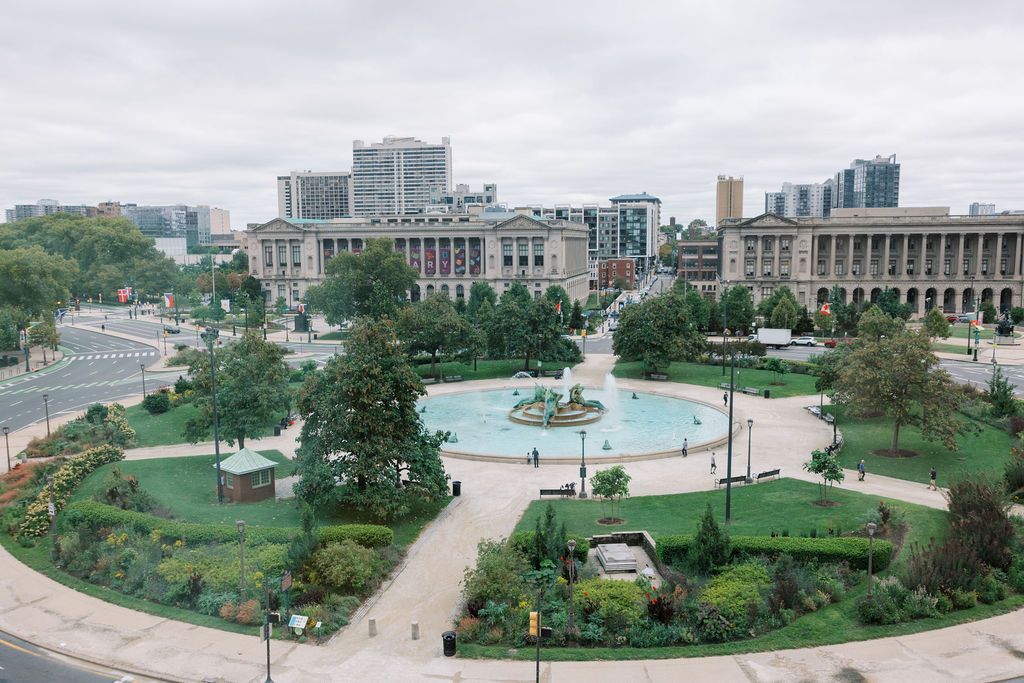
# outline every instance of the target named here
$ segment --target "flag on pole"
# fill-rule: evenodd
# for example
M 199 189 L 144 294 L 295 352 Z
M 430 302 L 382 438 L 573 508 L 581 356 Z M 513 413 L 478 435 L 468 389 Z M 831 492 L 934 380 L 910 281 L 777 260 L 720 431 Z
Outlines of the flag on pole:
M 561 313 L 561 301 L 558 301 L 556 304 L 556 313 L 562 314 Z
M 301 314 L 305 314 L 306 310 L 306 306 L 303 302 L 298 305 L 298 312 Z
M 164 293 L 163 295 L 164 303 L 165 308 L 174 308 L 174 302 L 173 293 Z
M 129 291 L 126 289 L 118 289 L 117 294 L 119 303 L 125 303 L 128 301 Z
M 826 316 L 830 315 L 830 306 L 828 302 L 824 302 L 820 308 L 819 313 Z

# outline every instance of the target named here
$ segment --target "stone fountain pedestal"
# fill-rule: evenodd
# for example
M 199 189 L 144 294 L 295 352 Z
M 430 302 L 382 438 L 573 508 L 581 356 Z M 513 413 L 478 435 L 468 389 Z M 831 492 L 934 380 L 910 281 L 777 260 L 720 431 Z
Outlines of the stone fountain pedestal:
M 635 572 L 637 567 L 636 558 L 626 543 L 611 543 L 609 544 L 598 544 L 596 554 L 598 559 L 606 572 Z

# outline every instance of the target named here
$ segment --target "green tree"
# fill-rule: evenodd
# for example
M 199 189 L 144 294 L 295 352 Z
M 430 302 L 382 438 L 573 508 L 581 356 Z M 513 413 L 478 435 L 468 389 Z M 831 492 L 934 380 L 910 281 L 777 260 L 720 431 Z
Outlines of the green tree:
M 19 339 L 18 326 L 16 316 L 9 311 L 0 309 L 0 351 L 6 351 L 17 350 L 19 347 Z
M 836 395 L 836 386 L 841 370 L 847 365 L 846 357 L 853 347 L 846 344 L 841 344 L 817 356 L 814 362 L 813 374 L 816 376 L 815 389 L 821 392 L 830 394 L 835 402 L 845 403 L 844 397 Z
M 570 314 L 571 300 L 566 292 L 561 286 L 555 285 L 551 285 L 545 291 L 544 296 L 557 308 L 557 304 L 561 303 L 561 319 L 568 319 Z
M 471 285 L 468 305 L 467 310 L 467 314 L 471 320 L 476 321 L 479 307 L 486 300 L 492 308 L 497 304 L 497 296 L 493 288 L 487 282 L 479 281 Z
M 617 465 L 610 468 L 598 471 L 590 478 L 591 492 L 601 498 L 602 516 L 604 516 L 606 499 L 610 502 L 612 519 L 616 519 L 616 507 L 620 506 L 622 497 L 628 497 L 629 493 L 628 485 L 632 477 L 627 473 L 622 465 Z
M 688 319 L 686 305 L 678 294 L 665 294 L 625 307 L 620 315 L 617 328 L 613 335 L 613 352 L 624 360 L 642 360 L 644 371 L 658 372 L 658 368 L 667 368 L 673 360 L 693 359 L 699 356 L 704 346 L 704 337 L 692 327 Z
M 584 328 L 585 322 L 582 307 L 579 301 L 574 301 L 572 305 L 571 313 L 569 317 L 569 327 L 578 331 Z
M 698 525 L 689 553 L 689 561 L 693 568 L 704 574 L 710 574 L 715 567 L 722 566 L 728 562 L 731 550 L 731 544 L 727 532 L 716 522 L 711 504 L 709 501 Z
M 811 455 L 811 460 L 802 464 L 804 471 L 821 476 L 822 481 L 819 485 L 820 500 L 826 503 L 828 492 L 834 484 L 844 481 L 845 475 L 839 461 L 838 451 L 830 451 L 814 450 Z
M 788 298 L 783 298 L 771 313 L 770 320 L 770 326 L 774 328 L 791 330 L 797 325 L 798 315 L 796 307 Z
M 629 281 L 623 276 L 618 276 L 614 278 L 612 283 L 612 287 L 617 290 L 621 292 L 629 287 Z
M 288 308 L 286 299 L 282 296 L 278 296 L 275 301 L 274 306 L 274 312 L 279 316 L 283 316 Z
M 741 285 L 729 287 L 725 296 L 726 316 L 726 324 L 731 332 L 750 329 L 754 319 L 754 310 L 749 289 Z
M 684 293 L 684 300 L 688 313 L 688 318 L 696 330 L 704 330 L 708 329 L 710 319 L 712 310 L 712 304 L 693 287 Z
M 764 363 L 764 368 L 772 372 L 774 376 L 775 384 L 781 384 L 781 378 L 790 371 L 790 364 L 781 358 L 775 357 L 768 357 Z
M 1020 324 L 1024 319 L 1024 307 L 1017 306 L 1010 309 L 1010 316 L 1014 324 Z
M 774 311 L 783 300 L 788 300 L 792 305 L 794 312 L 798 309 L 798 303 L 794 294 L 788 286 L 783 285 L 774 290 L 770 296 L 760 301 L 756 308 L 757 315 L 766 320 L 769 320 Z
M 55 340 L 60 338 L 55 331 L 55 324 L 52 318 L 50 320 L 31 326 L 28 332 L 28 347 L 37 346 L 41 347 L 43 363 L 47 363 L 47 350 L 53 347 Z
M 899 294 L 893 289 L 886 287 L 879 295 L 875 304 L 886 314 L 894 318 L 908 319 L 913 311 L 911 304 L 899 304 Z
M 457 313 L 447 294 L 442 292 L 430 295 L 423 301 L 403 309 L 398 316 L 397 332 L 404 341 L 411 356 L 425 351 L 431 355 L 430 375 L 435 376 L 435 365 L 441 353 L 442 364 L 445 356 L 452 356 L 466 348 L 466 342 L 471 333 L 471 326 L 468 321 Z M 440 374 L 443 378 L 443 366 Z
M 267 342 L 253 332 L 249 332 L 233 345 L 215 351 L 216 375 L 216 393 L 219 433 L 231 446 L 237 439 L 240 448 L 244 448 L 246 438 L 257 438 L 277 416 L 287 413 L 291 402 L 291 394 L 288 387 L 289 369 L 283 358 L 283 349 L 272 342 Z M 210 377 L 210 353 L 200 353 L 190 364 L 199 414 L 185 422 L 185 435 L 193 444 L 209 436 L 213 424 Z
M 989 301 L 985 301 L 980 304 L 979 310 L 982 312 L 982 322 L 985 324 L 992 324 L 995 320 L 997 313 L 995 306 Z
M 858 326 L 858 333 L 861 338 L 870 341 L 877 341 L 886 336 L 890 337 L 898 335 L 905 331 L 905 325 L 902 319 L 894 318 L 886 314 L 879 307 L 873 306 L 866 310 L 860 319 Z
M 1018 407 L 1014 392 L 1015 386 L 1004 376 L 1002 368 L 997 366 L 989 382 L 989 386 L 986 397 L 991 405 L 992 414 L 999 418 L 1011 415 L 1017 415 Z
M 966 425 L 955 416 L 962 395 L 948 373 L 940 367 L 925 331 L 902 330 L 876 339 L 864 338 L 850 351 L 836 381 L 836 388 L 848 398 L 849 409 L 856 416 L 878 411 L 890 417 L 894 422 L 890 450 L 893 455 L 897 454 L 900 428 L 904 425 L 916 426 L 925 440 L 939 441 L 952 452 L 958 449 L 957 436 L 966 431 Z
M 19 311 L 21 318 L 17 321 L 20 326 L 31 320 L 45 320 L 52 317 L 59 301 L 67 302 L 78 271 L 76 263 L 61 256 L 48 253 L 38 245 L 25 248 L 0 249 L 0 303 L 11 311 Z
M 404 516 L 416 500 L 436 500 L 447 492 L 447 478 L 439 454 L 440 445 L 449 437 L 446 432 L 426 433 L 416 409 L 416 399 L 426 393 L 421 380 L 411 368 L 396 336 L 394 322 L 389 319 L 367 320 L 353 327 L 345 354 L 332 358 L 322 373 L 318 373 L 305 383 L 298 401 L 299 412 L 305 419 L 300 438 L 300 475 L 304 480 L 310 471 L 327 466 L 338 484 L 333 492 L 332 499 L 371 513 L 383 520 Z M 322 487 L 324 476 L 320 473 L 314 488 Z
M 409 266 L 403 253 L 395 251 L 392 240 L 387 238 L 372 238 L 367 240 L 361 253 L 342 252 L 330 260 L 325 267 L 326 277 L 322 284 L 311 286 L 307 291 L 306 300 L 313 309 L 323 312 L 329 324 L 337 325 L 360 316 L 380 317 L 394 315 L 402 301 L 415 284 L 417 277 L 416 271 Z
M 547 297 L 532 299 L 525 287 L 516 282 L 502 296 L 494 313 L 490 328 L 487 332 L 492 354 L 507 358 L 524 357 L 524 370 L 528 370 L 531 358 L 551 357 L 560 344 L 561 327 L 554 306 Z
M 950 325 L 944 313 L 937 307 L 933 307 L 927 314 L 924 326 L 930 338 L 948 338 L 950 334 Z

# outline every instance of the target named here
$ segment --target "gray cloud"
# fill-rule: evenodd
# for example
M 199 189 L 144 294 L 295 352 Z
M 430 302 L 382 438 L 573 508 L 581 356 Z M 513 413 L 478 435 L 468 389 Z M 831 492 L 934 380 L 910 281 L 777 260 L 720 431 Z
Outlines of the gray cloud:
M 275 175 L 295 169 L 348 170 L 353 139 L 378 140 L 387 133 L 452 139 L 456 182 L 499 182 L 501 199 L 513 204 L 604 201 L 615 194 L 645 190 L 664 199 L 664 216 L 713 218 L 715 176 L 722 172 L 746 177 L 745 214 L 760 213 L 764 194 L 783 183 L 821 181 L 856 158 L 895 152 L 902 164 L 902 205 L 947 205 L 963 213 L 971 201 L 994 201 L 998 208 L 1024 208 L 1022 197 L 1022 10 L 1017 2 L 866 2 L 829 7 L 802 2 L 626 3 L 316 2 L 277 3 L 252 0 L 244 4 L 185 1 L 156 7 L 144 2 L 26 3 L 5 10 L 5 40 L 0 46 L 0 129 L 5 132 L 0 161 L 0 207 L 51 197 L 69 203 L 105 201 L 210 203 L 231 210 L 234 227 L 271 218 L 276 210 Z

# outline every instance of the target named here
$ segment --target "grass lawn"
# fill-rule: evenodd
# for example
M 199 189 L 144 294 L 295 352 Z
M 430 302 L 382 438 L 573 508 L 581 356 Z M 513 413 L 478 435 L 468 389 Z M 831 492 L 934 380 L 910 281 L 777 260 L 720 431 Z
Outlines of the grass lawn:
M 523 370 L 524 364 L 524 359 L 506 359 L 504 360 L 478 360 L 475 365 L 478 369 L 474 370 L 474 363 L 450 362 L 444 363 L 443 370 L 444 376 L 462 376 L 464 380 L 475 380 L 499 378 L 511 378 L 515 373 Z M 547 370 L 562 369 L 569 364 L 561 362 L 546 362 L 540 370 Z M 415 371 L 422 376 L 430 375 L 430 363 L 413 366 Z M 436 363 L 435 368 L 435 374 L 440 372 L 441 363 Z M 537 369 L 535 360 L 531 358 L 531 369 Z
M 974 346 L 972 341 L 971 350 L 971 357 L 967 356 L 966 343 L 957 344 L 945 343 L 933 343 L 932 346 L 933 351 L 940 352 L 952 353 L 961 355 L 968 359 L 973 356 L 973 352 Z M 980 359 L 985 359 L 983 354 L 987 351 L 991 355 L 991 346 L 979 346 L 978 350 Z
M 888 449 L 891 443 L 893 421 L 888 417 L 870 418 L 846 418 L 844 409 L 840 407 L 838 425 L 846 443 L 841 452 L 841 462 L 844 468 L 854 469 L 861 459 L 865 460 L 868 477 L 873 473 L 918 482 L 924 486 L 928 480 L 930 467 L 936 467 L 940 487 L 953 475 L 967 471 L 975 472 L 995 469 L 1001 476 L 1003 471 L 1004 461 L 1011 447 L 1011 438 L 1005 431 L 971 420 L 960 414 L 960 418 L 979 428 L 979 432 L 962 436 L 958 439 L 959 451 L 951 452 L 940 443 L 923 440 L 917 428 L 901 426 L 898 447 L 902 450 L 916 451 L 919 455 L 908 458 L 894 458 L 872 454 L 871 450 Z
M 799 480 L 784 478 L 750 485 L 739 485 L 732 488 L 730 535 L 767 535 L 788 530 L 791 536 L 805 535 L 815 528 L 819 536 L 826 535 L 825 526 L 848 532 L 859 528 L 868 512 L 876 510 L 882 497 L 862 494 L 851 489 L 857 482 L 848 480 L 844 487 L 833 487 L 828 498 L 841 504 L 836 507 L 820 507 L 811 503 L 820 497 L 817 484 Z M 722 488 L 718 490 L 624 499 L 615 515 L 626 520 L 625 524 L 614 527 L 598 525 L 596 520 L 604 516 L 600 502 L 591 500 L 551 500 L 560 521 L 564 521 L 569 533 L 588 536 L 619 530 L 647 530 L 655 539 L 663 535 L 695 532 L 706 505 L 710 502 L 720 523 L 724 521 L 726 490 Z M 891 504 L 904 512 L 911 529 L 905 542 L 927 542 L 930 537 L 944 537 L 945 511 L 897 501 Z M 550 501 L 533 501 L 517 525 L 516 530 L 532 530 Z
M 338 330 L 318 335 L 318 340 L 328 340 L 332 341 L 339 340 L 345 340 L 349 339 L 350 333 L 345 330 Z M 304 334 L 302 333 L 294 333 L 297 335 Z
M 186 404 L 173 408 L 164 414 L 150 415 L 140 404 L 126 408 L 126 417 L 129 423 L 136 431 L 136 446 L 143 447 L 189 443 L 183 436 L 185 421 L 198 414 L 198 409 L 194 405 Z M 260 436 L 268 436 L 273 434 L 273 423 L 264 429 Z
M 773 398 L 819 393 L 814 389 L 815 376 L 787 373 L 781 377 L 782 385 L 773 385 L 777 375 L 770 371 L 750 368 L 735 368 L 737 391 L 748 386 L 769 390 Z M 719 383 L 728 382 L 730 370 L 727 365 L 724 378 L 720 364 L 716 366 L 681 362 L 674 362 L 666 369 L 658 368 L 662 372 L 667 372 L 671 381 L 709 387 L 717 387 Z M 618 361 L 612 373 L 617 377 L 640 379 L 642 370 L 642 361 L 627 362 Z

